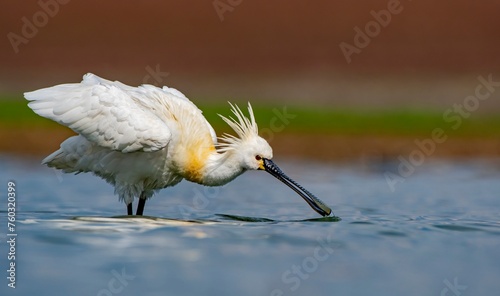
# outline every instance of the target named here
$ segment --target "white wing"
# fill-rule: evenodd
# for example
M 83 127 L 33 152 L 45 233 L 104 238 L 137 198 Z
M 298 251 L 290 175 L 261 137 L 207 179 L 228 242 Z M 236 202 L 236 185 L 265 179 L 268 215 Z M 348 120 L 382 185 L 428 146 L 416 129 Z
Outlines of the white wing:
M 26 93 L 25 98 L 30 101 L 29 106 L 35 113 L 69 127 L 89 140 L 103 147 L 124 152 L 143 151 L 147 152 L 160 150 L 168 144 L 171 138 L 171 131 L 164 120 L 158 116 L 157 112 L 145 107 L 154 105 L 157 100 L 149 101 L 134 88 L 121 83 L 108 81 L 91 74 L 87 74 L 81 83 L 59 85 Z M 180 93 L 162 91 L 163 95 L 168 95 L 177 99 L 188 99 Z M 135 97 L 130 94 L 140 94 Z
M 183 93 L 174 88 L 170 88 L 166 86 L 163 86 L 162 90 L 167 93 L 172 95 L 185 100 L 191 104 L 201 113 L 203 112 L 197 108 Z M 218 138 L 215 131 L 208 121 L 207 122 L 205 118 L 205 122 L 210 132 L 212 140 L 215 146 L 217 143 L 217 138 Z

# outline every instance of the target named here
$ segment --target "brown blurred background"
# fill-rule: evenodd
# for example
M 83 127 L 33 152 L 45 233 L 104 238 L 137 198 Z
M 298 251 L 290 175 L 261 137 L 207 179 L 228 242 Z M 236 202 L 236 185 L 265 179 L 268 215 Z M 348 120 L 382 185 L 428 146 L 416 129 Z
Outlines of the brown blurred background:
M 0 50 L 0 94 L 11 94 L 20 98 L 21 92 L 62 83 L 80 81 L 83 74 L 92 72 L 106 78 L 134 85 L 146 82 L 178 88 L 196 103 L 202 102 L 248 101 L 281 104 L 324 106 L 331 108 L 360 108 L 364 109 L 403 108 L 433 109 L 440 112 L 472 94 L 478 84 L 477 76 L 493 74 L 494 80 L 500 81 L 500 2 L 491 0 L 473 2 L 463 0 L 431 1 L 427 0 L 313 1 L 212 0 L 208 1 L 66 1 L 63 5 L 55 0 L 26 1 L 4 1 L 0 16 L 0 34 L 2 38 Z M 351 56 L 352 61 L 348 63 L 339 46 L 343 42 L 354 45 L 355 27 L 362 28 L 375 18 L 370 11 L 388 10 L 388 5 L 397 5 L 400 12 L 392 15 L 390 22 L 375 35 L 367 46 Z M 500 112 L 500 91 L 482 103 L 478 113 Z M 26 22 L 42 24 L 31 37 L 16 45 L 12 41 L 13 35 L 22 36 Z M 53 15 L 44 20 L 41 3 L 45 3 Z M 155 79 L 151 73 L 160 70 Z
M 31 21 L 41 7 L 37 1 L 4 1 L 0 16 L 2 41 L 0 51 L 0 93 L 14 93 L 64 82 L 78 82 L 84 73 L 89 72 L 135 85 L 142 83 L 150 68 L 169 74 L 158 83 L 174 86 L 185 92 L 192 98 L 223 100 L 227 99 L 293 101 L 340 106 L 445 106 L 469 94 L 477 84 L 476 76 L 500 72 L 500 2 L 491 0 L 479 1 L 400 1 L 400 14 L 393 14 L 390 23 L 358 54 L 353 54 L 348 64 L 339 47 L 340 42 L 353 43 L 355 26 L 362 28 L 374 18 L 369 12 L 385 9 L 391 1 L 260 1 L 256 0 L 184 1 L 70 1 L 66 4 L 59 4 L 58 11 L 26 44 L 19 44 L 17 54 L 7 36 L 10 31 L 22 37 L 23 17 Z M 500 104 L 491 100 L 486 103 L 498 109 Z M 59 3 L 54 0 L 40 0 L 44 3 Z M 233 10 L 223 10 L 226 4 Z

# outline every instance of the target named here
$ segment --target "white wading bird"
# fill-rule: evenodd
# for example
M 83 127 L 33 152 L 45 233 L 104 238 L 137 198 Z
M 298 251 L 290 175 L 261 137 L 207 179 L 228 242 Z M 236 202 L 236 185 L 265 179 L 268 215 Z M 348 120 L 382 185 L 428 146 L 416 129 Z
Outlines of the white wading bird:
M 128 215 L 132 215 L 132 204 L 135 197 L 139 198 L 136 215 L 142 215 L 146 200 L 160 189 L 175 185 L 183 179 L 209 186 L 218 186 L 228 183 L 247 170 L 262 170 L 266 171 L 296 191 L 315 211 L 324 216 L 330 215 L 331 209 L 312 194 L 287 176 L 272 162 L 272 147 L 258 135 L 258 129 L 250 103 L 248 107 L 249 119 L 237 106 L 230 104 L 235 118 L 220 116 L 236 133 L 238 137 L 226 134 L 219 139 L 224 143 L 217 144 L 216 134 L 199 109 L 178 90 L 166 87 L 160 88 L 150 85 L 131 87 L 116 81 L 112 82 L 89 73 L 84 76 L 81 83 L 64 84 L 25 93 L 25 98 L 30 101 L 29 106 L 34 112 L 70 128 L 78 134 L 69 138 L 62 143 L 59 149 L 44 159 L 42 163 L 68 173 L 91 172 L 115 186 L 115 194 L 126 203 Z

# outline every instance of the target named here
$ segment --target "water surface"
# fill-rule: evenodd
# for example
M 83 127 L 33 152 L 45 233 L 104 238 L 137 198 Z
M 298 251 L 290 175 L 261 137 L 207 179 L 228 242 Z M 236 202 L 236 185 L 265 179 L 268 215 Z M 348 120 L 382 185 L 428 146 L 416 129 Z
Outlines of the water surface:
M 311 162 L 276 160 L 283 170 L 331 206 L 336 217 L 321 218 L 295 193 L 265 172 L 248 172 L 222 188 L 209 188 L 186 182 L 162 191 L 145 205 L 146 218 L 125 217 L 126 207 L 117 200 L 110 185 L 90 174 L 64 175 L 40 165 L 38 160 L 1 156 L 0 161 L 1 196 L 0 223 L 1 240 L 0 259 L 3 272 L 0 282 L 0 295 L 496 295 L 500 289 L 500 225 L 499 220 L 500 198 L 500 164 L 499 160 L 437 161 L 427 163 L 391 190 L 383 176 L 386 171 L 397 172 L 397 163 L 374 164 L 369 166 L 322 164 Z M 7 288 L 7 184 L 8 180 L 16 182 L 17 204 L 16 289 Z

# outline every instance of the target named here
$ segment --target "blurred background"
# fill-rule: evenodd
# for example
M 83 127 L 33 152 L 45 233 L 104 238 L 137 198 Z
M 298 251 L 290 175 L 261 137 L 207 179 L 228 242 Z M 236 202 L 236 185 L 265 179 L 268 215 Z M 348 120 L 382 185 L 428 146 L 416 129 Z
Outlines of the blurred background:
M 216 129 L 224 131 L 225 126 L 215 113 L 228 114 L 227 101 L 241 103 L 252 102 L 256 107 L 261 128 L 270 128 L 269 121 L 280 112 L 292 114 L 270 136 L 277 152 L 284 155 L 321 158 L 331 160 L 355 160 L 374 157 L 393 157 L 415 149 L 414 139 L 430 137 L 433 128 L 440 127 L 450 136 L 434 153 L 443 156 L 500 155 L 500 143 L 497 136 L 500 129 L 500 91 L 493 91 L 488 99 L 481 102 L 458 129 L 450 129 L 442 115 L 456 104 L 462 104 L 467 96 L 474 95 L 479 76 L 500 82 L 500 22 L 498 1 L 330 1 L 248 1 L 242 0 L 188 1 L 66 1 L 47 0 L 43 1 L 5 1 L 1 12 L 0 85 L 0 136 L 5 139 L 15 137 L 21 141 L 2 141 L 0 149 L 4 151 L 44 154 L 52 151 L 72 132 L 35 117 L 22 99 L 22 92 L 62 83 L 77 82 L 88 72 L 132 85 L 147 83 L 177 88 L 204 110 Z M 312 142 L 318 143 L 314 156 L 310 148 Z

